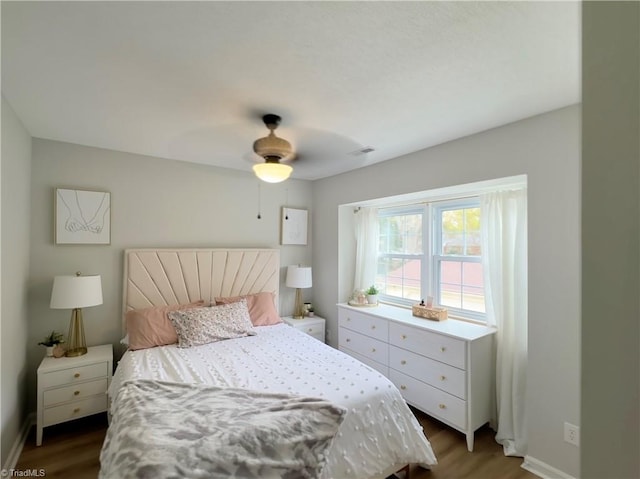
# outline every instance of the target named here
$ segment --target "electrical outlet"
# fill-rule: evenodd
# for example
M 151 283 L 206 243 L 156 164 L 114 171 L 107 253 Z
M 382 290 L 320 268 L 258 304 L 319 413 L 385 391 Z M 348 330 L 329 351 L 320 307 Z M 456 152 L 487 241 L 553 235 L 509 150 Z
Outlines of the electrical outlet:
M 564 426 L 564 440 L 567 442 L 576 446 L 579 446 L 580 444 L 579 427 L 569 423 L 565 421 Z

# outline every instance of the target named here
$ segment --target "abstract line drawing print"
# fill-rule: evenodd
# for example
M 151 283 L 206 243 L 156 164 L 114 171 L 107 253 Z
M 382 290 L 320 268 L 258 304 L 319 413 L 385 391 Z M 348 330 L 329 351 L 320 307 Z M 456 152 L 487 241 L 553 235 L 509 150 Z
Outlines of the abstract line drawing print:
M 56 189 L 56 244 L 110 244 L 110 193 L 93 191 L 62 189 Z
M 307 210 L 283 207 L 282 212 L 281 244 L 286 245 L 307 245 L 307 228 L 308 214 Z

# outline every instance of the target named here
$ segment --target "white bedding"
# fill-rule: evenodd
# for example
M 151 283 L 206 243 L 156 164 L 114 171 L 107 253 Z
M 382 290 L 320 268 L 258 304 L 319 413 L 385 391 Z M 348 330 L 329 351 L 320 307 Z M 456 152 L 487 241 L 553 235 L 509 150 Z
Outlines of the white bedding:
M 418 423 L 398 391 L 386 377 L 340 351 L 336 350 L 285 324 L 256 328 L 256 336 L 228 340 L 182 350 L 175 345 L 126 352 L 119 363 L 109 391 L 111 399 L 117 401 L 117 392 L 125 381 L 133 379 L 150 379 L 174 382 L 195 383 L 324 398 L 347 409 L 347 414 L 332 445 L 322 477 L 328 479 L 383 477 L 393 465 L 400 467 L 408 463 L 436 464 L 436 458 Z

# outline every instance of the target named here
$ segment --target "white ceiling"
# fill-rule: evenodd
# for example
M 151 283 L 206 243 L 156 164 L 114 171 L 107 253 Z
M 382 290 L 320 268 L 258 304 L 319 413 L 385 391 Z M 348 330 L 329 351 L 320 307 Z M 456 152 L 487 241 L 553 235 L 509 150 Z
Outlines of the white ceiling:
M 275 113 L 284 117 L 277 134 L 289 140 L 298 152 L 293 177 L 304 179 L 322 178 L 395 157 L 580 101 L 580 2 L 64 2 L 2 2 L 2 92 L 32 136 L 159 157 L 248 170 L 257 159 L 251 150 L 252 141 L 269 133 L 260 120 L 263 113 Z M 369 145 L 376 151 L 360 156 L 351 153 Z

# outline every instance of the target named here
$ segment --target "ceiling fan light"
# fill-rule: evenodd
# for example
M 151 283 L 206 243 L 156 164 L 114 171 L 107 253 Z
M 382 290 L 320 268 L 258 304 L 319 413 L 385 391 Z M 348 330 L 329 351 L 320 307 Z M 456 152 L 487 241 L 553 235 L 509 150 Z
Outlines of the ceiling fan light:
M 271 183 L 278 183 L 284 181 L 289 178 L 293 170 L 291 166 L 272 161 L 267 161 L 267 162 L 254 165 L 253 170 L 255 174 L 260 180 Z

